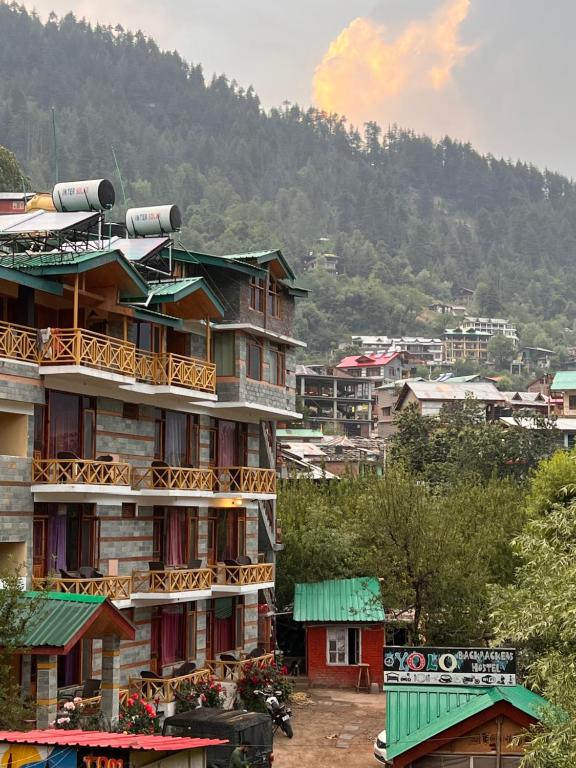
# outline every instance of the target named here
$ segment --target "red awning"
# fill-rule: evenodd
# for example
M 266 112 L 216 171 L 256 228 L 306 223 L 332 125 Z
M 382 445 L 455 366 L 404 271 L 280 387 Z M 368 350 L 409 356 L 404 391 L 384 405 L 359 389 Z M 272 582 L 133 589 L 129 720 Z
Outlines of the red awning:
M 63 730 L 53 729 L 49 730 L 34 730 L 26 732 L 12 731 L 0 731 L 0 742 L 21 743 L 29 743 L 45 745 L 71 746 L 105 748 L 133 749 L 155 751 L 174 751 L 203 748 L 209 746 L 227 744 L 226 740 L 203 738 L 179 737 L 152 735 L 131 735 L 119 733 L 110 733 L 97 731 Z

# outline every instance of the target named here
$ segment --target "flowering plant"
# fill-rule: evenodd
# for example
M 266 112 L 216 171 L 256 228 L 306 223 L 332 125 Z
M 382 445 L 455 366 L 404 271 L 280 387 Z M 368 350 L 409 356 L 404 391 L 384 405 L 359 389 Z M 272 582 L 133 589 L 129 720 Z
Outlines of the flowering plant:
M 156 708 L 143 697 L 135 692 L 126 702 L 121 704 L 117 729 L 120 732 L 134 734 L 153 734 L 159 732 L 159 723 Z
M 254 694 L 254 690 L 264 690 L 268 688 L 277 691 L 281 691 L 281 699 L 286 702 L 290 699 L 294 688 L 285 675 L 284 667 L 279 669 L 275 662 L 263 663 L 255 660 L 247 663 L 243 666 L 243 677 L 238 683 L 238 694 L 244 706 L 248 709 L 254 711 L 266 711 L 264 699 Z
M 65 702 L 52 725 L 55 729 L 72 730 L 78 729 L 82 726 L 80 720 L 83 707 L 81 697 L 75 697 L 73 700 Z
M 223 687 L 212 675 L 209 679 L 183 685 L 177 697 L 176 712 L 181 713 L 196 708 L 199 704 L 204 707 L 213 708 L 222 708 L 223 704 Z

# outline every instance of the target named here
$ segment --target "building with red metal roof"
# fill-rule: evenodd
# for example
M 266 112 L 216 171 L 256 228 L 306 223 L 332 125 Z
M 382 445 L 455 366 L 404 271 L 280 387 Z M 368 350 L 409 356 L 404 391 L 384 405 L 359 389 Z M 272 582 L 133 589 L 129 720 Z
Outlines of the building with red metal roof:
M 69 746 L 108 749 L 113 748 L 159 752 L 178 751 L 227 744 L 226 740 L 207 738 L 177 737 L 170 736 L 112 733 L 99 731 L 65 730 L 50 729 L 48 730 L 34 730 L 25 732 L 15 731 L 0 731 L 0 742 L 7 742 L 17 744 L 34 744 L 50 746 Z

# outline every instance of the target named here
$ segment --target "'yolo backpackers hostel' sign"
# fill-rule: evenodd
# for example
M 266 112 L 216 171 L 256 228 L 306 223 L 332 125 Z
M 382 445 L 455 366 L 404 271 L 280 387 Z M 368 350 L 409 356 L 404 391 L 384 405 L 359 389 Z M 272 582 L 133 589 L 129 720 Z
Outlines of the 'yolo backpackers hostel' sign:
M 398 647 L 388 646 L 384 653 L 384 684 L 398 684 L 480 686 L 512 686 L 516 684 L 516 661 L 515 650 L 498 648 L 467 648 Z

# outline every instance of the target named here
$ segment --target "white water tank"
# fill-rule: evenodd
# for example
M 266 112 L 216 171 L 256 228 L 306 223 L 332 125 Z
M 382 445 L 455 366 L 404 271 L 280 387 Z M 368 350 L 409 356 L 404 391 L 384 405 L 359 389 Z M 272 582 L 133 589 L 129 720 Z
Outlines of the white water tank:
M 58 212 L 65 212 L 103 211 L 112 208 L 115 202 L 115 191 L 111 182 L 105 179 L 80 181 L 56 183 L 52 193 L 53 204 Z
M 180 211 L 177 205 L 162 205 L 156 206 L 129 209 L 126 214 L 126 226 L 128 235 L 132 237 L 138 236 L 155 235 L 161 235 L 180 230 L 182 221 Z

